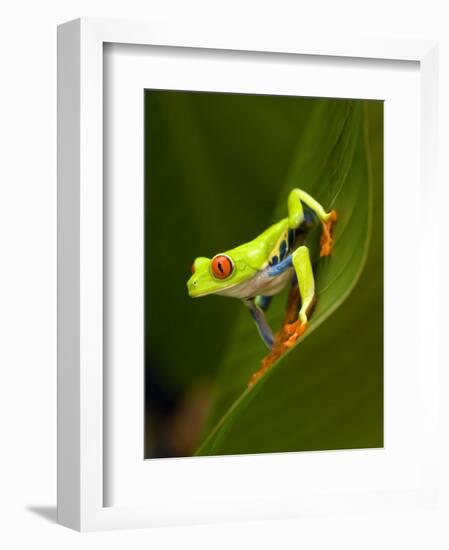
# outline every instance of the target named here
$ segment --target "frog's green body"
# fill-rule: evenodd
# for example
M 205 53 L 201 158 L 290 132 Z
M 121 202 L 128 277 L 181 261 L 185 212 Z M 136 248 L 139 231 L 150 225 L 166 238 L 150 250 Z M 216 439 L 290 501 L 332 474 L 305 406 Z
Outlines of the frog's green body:
M 232 259 L 235 268 L 226 280 L 218 279 L 210 272 L 209 266 L 210 260 L 199 258 L 194 262 L 195 272 L 188 283 L 188 289 L 191 297 L 198 297 L 213 294 L 236 297 L 242 299 L 248 299 L 259 294 L 272 295 L 276 292 L 261 292 L 265 289 L 260 287 L 251 291 L 255 278 L 267 268 L 275 257 L 280 258 L 280 250 L 281 243 L 288 243 L 288 220 L 284 219 L 269 228 L 254 240 L 222 253 Z
M 266 345 L 273 350 L 275 339 L 264 315 L 264 310 L 268 306 L 270 297 L 280 292 L 290 280 L 294 286 L 298 282 L 301 304 L 297 321 L 284 329 L 289 336 L 283 343 L 283 347 L 290 347 L 306 329 L 310 311 L 315 299 L 314 278 L 308 249 L 301 238 L 316 218 L 320 220 L 323 226 L 323 234 L 321 242 L 321 256 L 329 255 L 332 244 L 331 233 L 332 223 L 337 219 L 334 211 L 326 213 L 320 204 L 309 195 L 300 189 L 292 189 L 288 199 L 288 216 L 270 227 L 253 240 L 225 252 L 216 255 L 211 259 L 200 257 L 196 259 L 193 265 L 193 273 L 187 284 L 189 295 L 195 297 L 217 294 L 241 299 L 249 309 L 257 325 L 262 338 Z M 308 208 L 305 213 L 302 204 Z

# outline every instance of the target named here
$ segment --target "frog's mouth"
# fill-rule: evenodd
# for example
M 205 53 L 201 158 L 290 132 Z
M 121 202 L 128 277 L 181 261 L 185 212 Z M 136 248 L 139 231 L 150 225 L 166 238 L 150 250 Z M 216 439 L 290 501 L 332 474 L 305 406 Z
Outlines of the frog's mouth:
M 189 287 L 188 292 L 189 296 L 192 298 L 198 298 L 206 296 L 209 293 L 205 292 L 201 292 L 203 293 L 190 289 Z
M 191 298 L 199 298 L 213 294 L 218 295 L 228 295 L 228 293 L 232 296 L 232 290 L 241 285 L 239 283 L 235 283 L 235 284 L 224 289 L 217 288 L 200 291 L 197 287 L 197 284 L 195 280 L 188 280 L 187 285 L 188 293 Z
M 197 286 L 197 282 L 194 280 L 190 279 L 187 283 L 187 287 L 189 296 L 192 298 L 199 298 L 207 295 L 211 293 L 210 292 L 204 291 L 200 291 Z

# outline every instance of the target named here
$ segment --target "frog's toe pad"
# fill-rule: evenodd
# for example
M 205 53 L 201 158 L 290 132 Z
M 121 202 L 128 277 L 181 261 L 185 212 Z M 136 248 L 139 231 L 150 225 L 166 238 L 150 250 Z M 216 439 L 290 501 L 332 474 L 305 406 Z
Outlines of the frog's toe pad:
M 256 371 L 258 372 L 253 373 L 250 378 L 247 384 L 247 387 L 250 389 L 257 383 L 259 379 L 263 376 L 264 372 Z
M 252 374 L 249 380 L 247 385 L 250 390 L 269 369 L 270 369 L 272 364 L 274 363 L 278 356 L 276 353 L 271 353 L 266 357 L 262 360 L 260 369 Z
M 285 330 L 289 337 L 284 343 L 285 348 L 290 348 L 294 346 L 299 337 L 303 335 L 307 328 L 307 322 L 304 323 L 299 320 L 295 322 L 285 326 Z
M 270 352 L 261 362 L 259 370 L 252 374 L 247 384 L 249 389 L 251 389 L 265 373 L 266 373 L 282 354 L 284 350 L 283 344 L 278 338 L 275 344 Z
M 332 250 L 333 242 L 332 233 L 333 225 L 337 220 L 337 214 L 335 210 L 332 210 L 328 220 L 322 222 L 323 229 L 320 244 L 321 247 L 320 252 L 320 256 L 323 257 L 330 255 Z

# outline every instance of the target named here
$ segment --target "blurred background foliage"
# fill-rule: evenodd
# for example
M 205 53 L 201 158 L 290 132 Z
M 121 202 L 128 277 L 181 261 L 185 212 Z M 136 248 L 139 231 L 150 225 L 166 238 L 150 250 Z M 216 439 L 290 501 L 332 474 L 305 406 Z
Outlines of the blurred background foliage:
M 371 101 L 147 90 L 145 94 L 145 301 L 146 457 L 224 454 L 346 448 L 377 447 L 383 445 L 383 226 L 382 213 L 383 103 Z M 291 352 L 282 358 L 250 393 L 245 389 L 249 375 L 257 369 L 265 351 L 248 313 L 238 300 L 212 296 L 196 300 L 189 299 L 185 286 L 193 259 L 201 254 L 208 257 L 254 238 L 272 222 L 286 215 L 286 200 L 289 190 L 296 185 L 309 191 L 327 208 L 334 207 L 339 211 L 334 253 L 330 259 L 317 261 L 317 232 L 311 236 L 310 244 L 315 262 L 318 302 L 309 331 Z M 276 297 L 268 316 L 275 329 L 281 324 L 286 295 Z

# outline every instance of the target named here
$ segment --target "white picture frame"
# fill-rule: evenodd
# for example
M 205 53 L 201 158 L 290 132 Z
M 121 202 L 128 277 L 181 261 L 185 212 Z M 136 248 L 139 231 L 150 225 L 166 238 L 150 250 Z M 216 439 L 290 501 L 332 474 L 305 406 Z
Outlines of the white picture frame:
M 264 501 L 254 502 L 217 495 L 208 499 L 207 491 L 195 502 L 172 496 L 164 507 L 139 502 L 105 506 L 107 495 L 105 464 L 110 447 L 105 444 L 105 415 L 109 413 L 104 398 L 106 390 L 104 376 L 104 200 L 103 173 L 104 151 L 103 135 L 104 113 L 104 44 L 155 45 L 167 48 L 194 48 L 209 51 L 258 52 L 262 55 L 287 54 L 302 56 L 326 56 L 360 61 L 373 59 L 415 62 L 419 72 L 420 94 L 420 192 L 425 199 L 422 215 L 425 219 L 422 239 L 426 241 L 426 262 L 421 265 L 421 297 L 427 293 L 419 305 L 422 319 L 438 318 L 438 285 L 428 289 L 424 284 L 438 268 L 438 221 L 431 211 L 437 208 L 436 166 L 437 132 L 436 82 L 438 69 L 437 47 L 434 42 L 414 40 L 376 40 L 346 39 L 340 41 L 277 35 L 271 39 L 243 29 L 229 36 L 224 29 L 205 28 L 201 36 L 180 26 L 166 29 L 151 23 L 83 19 L 67 23 L 58 27 L 58 522 L 77 530 L 147 527 L 161 525 L 285 517 L 306 514 L 318 515 L 364 507 L 368 510 L 414 506 L 418 508 L 436 505 L 438 482 L 435 472 L 438 459 L 434 446 L 437 435 L 438 335 L 437 326 L 430 330 L 421 322 L 415 335 L 425 346 L 427 366 L 425 382 L 421 370 L 412 373 L 420 387 L 420 401 L 426 412 L 420 434 L 428 444 L 428 453 L 419 457 L 416 467 L 423 468 L 419 480 L 409 486 L 354 494 L 339 487 L 333 494 L 307 494 L 306 500 L 294 491 L 286 497 L 271 486 Z M 266 463 L 276 461 L 283 468 L 294 468 L 297 454 L 262 458 Z M 225 471 L 243 463 L 238 456 L 213 459 Z M 181 476 L 185 458 L 177 461 Z

